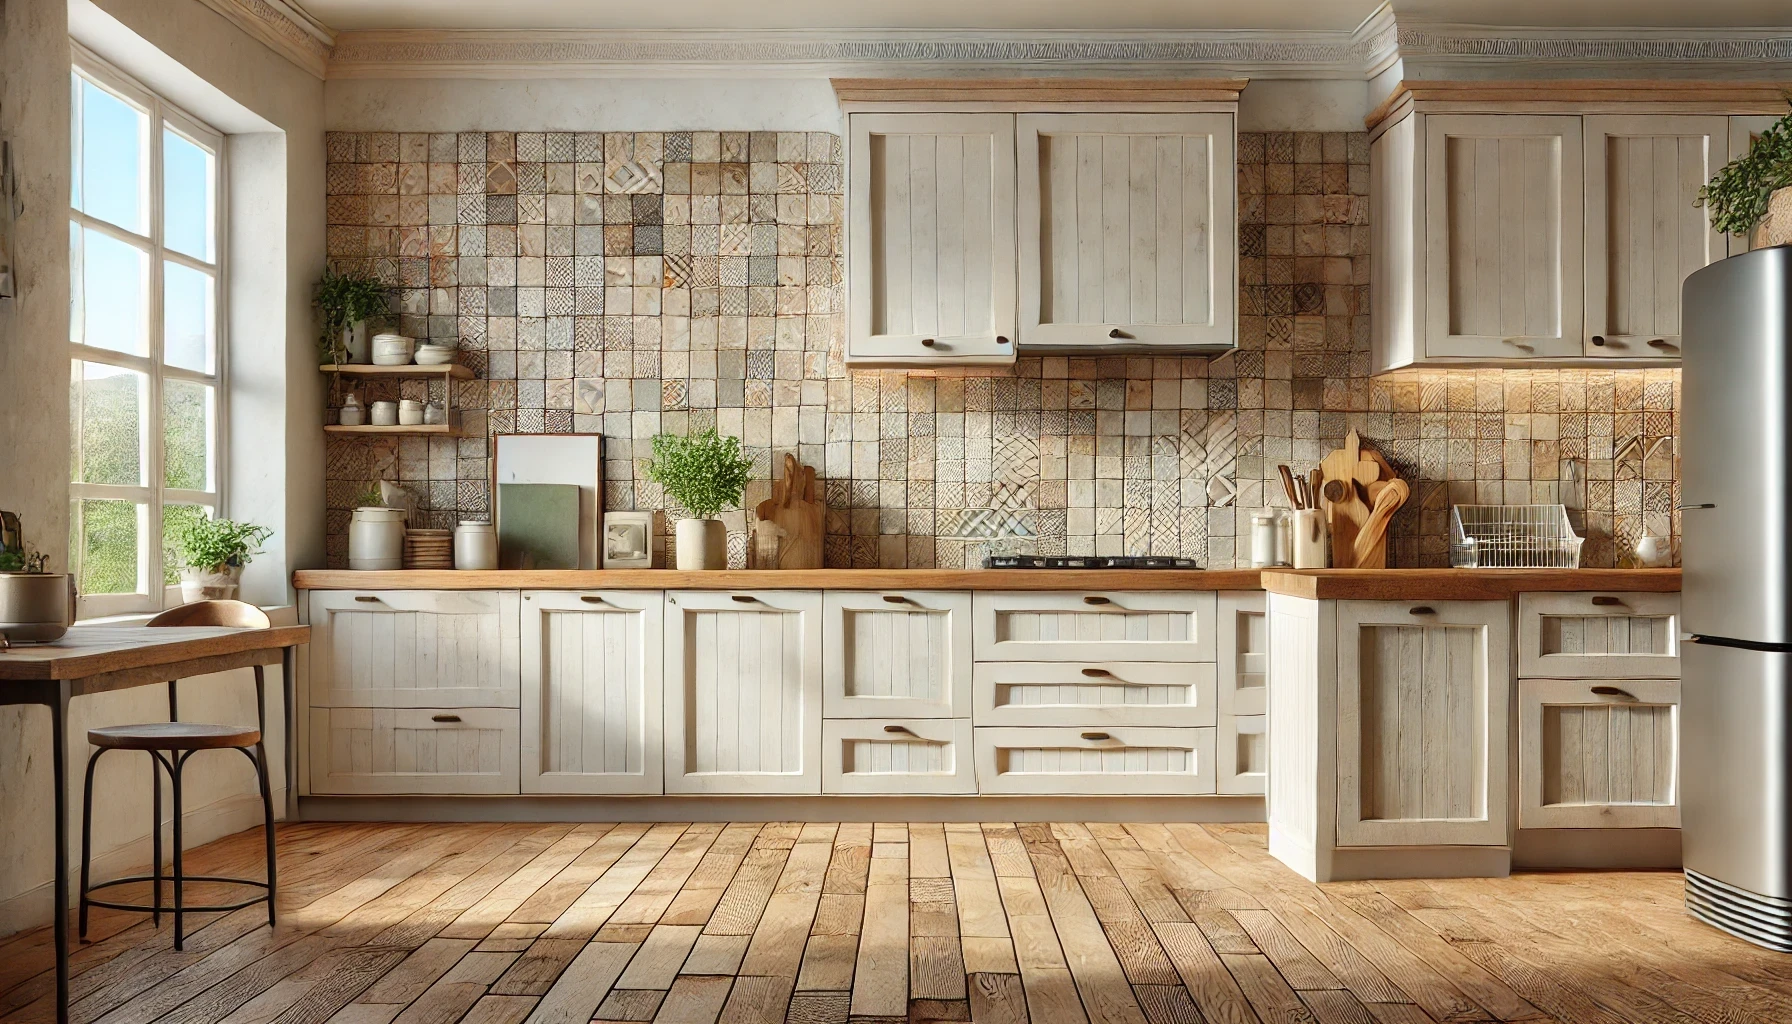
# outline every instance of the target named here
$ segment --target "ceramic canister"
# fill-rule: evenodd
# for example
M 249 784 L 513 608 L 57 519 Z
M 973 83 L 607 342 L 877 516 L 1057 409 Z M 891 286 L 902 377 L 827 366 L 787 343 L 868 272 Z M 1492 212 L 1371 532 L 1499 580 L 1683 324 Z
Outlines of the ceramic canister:
M 386 401 L 375 401 L 369 408 L 369 424 L 379 426 L 392 426 L 398 423 L 398 408 L 396 402 Z
M 454 563 L 457 570 L 492 570 L 498 567 L 498 543 L 494 526 L 489 521 L 473 520 L 464 520 L 457 526 L 454 536 Z
M 364 507 L 354 510 L 350 523 L 348 560 L 350 569 L 360 571 L 394 570 L 403 568 L 403 543 L 406 513 L 403 509 Z
M 423 404 L 419 401 L 406 399 L 399 402 L 397 410 L 397 422 L 401 425 L 418 425 L 422 423 L 424 418 Z

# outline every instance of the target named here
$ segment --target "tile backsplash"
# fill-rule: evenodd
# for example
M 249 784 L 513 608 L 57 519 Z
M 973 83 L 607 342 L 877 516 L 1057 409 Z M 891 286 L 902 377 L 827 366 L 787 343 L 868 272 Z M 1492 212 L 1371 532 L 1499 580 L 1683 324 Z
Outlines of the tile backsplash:
M 461 437 L 331 437 L 326 468 L 330 564 L 345 565 L 348 511 L 373 479 L 397 480 L 417 493 L 430 526 L 489 515 L 490 434 L 516 432 L 603 432 L 606 509 L 661 509 L 665 496 L 638 469 L 654 434 L 712 427 L 742 437 L 759 470 L 746 503 L 768 496 L 773 456 L 793 450 L 825 479 L 829 566 L 914 567 L 973 565 L 981 545 L 959 538 L 989 510 L 1036 533 L 1040 553 L 1176 553 L 1222 568 L 1246 559 L 1250 512 L 1284 504 L 1275 465 L 1312 466 L 1354 426 L 1413 482 L 1414 497 L 1393 522 L 1390 565 L 1446 565 L 1449 504 L 1555 502 L 1564 459 L 1584 460 L 1583 565 L 1618 565 L 1639 534 L 1673 532 L 1678 371 L 1451 370 L 1369 376 L 1368 144 L 1364 133 L 1244 133 L 1239 136 L 1240 286 L 1239 351 L 1218 357 L 1022 357 L 1010 373 L 848 372 L 839 357 L 844 323 L 842 141 L 832 134 L 753 132 L 331 133 L 328 138 L 328 255 L 333 265 L 371 270 L 390 286 L 399 331 L 457 345 L 480 379 L 454 384 Z M 371 385 L 362 398 L 423 397 L 434 383 Z M 728 513 L 732 560 L 744 556 L 744 512 Z

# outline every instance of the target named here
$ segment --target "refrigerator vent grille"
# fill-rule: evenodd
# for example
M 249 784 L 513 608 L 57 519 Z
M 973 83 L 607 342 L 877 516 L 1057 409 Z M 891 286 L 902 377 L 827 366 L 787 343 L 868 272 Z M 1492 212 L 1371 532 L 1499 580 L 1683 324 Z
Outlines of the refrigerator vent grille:
M 1782 952 L 1792 952 L 1792 902 L 1766 897 L 1723 883 L 1694 871 L 1686 870 L 1686 906 L 1693 916 L 1717 928 L 1762 946 Z
M 1556 505 L 1454 505 L 1451 511 L 1451 566 L 1461 568 L 1578 568 L 1583 539 L 1572 528 L 1565 506 Z

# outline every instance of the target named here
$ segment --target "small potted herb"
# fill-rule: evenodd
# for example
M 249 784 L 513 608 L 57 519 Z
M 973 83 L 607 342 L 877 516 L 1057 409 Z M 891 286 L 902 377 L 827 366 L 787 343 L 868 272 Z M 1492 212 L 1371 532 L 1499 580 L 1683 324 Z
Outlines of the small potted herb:
M 321 314 L 319 346 L 324 359 L 335 364 L 369 362 L 371 356 L 368 340 L 368 321 L 385 318 L 389 310 L 386 287 L 373 276 L 353 273 L 339 273 L 332 269 L 327 269 L 316 287 L 314 302 Z
M 243 568 L 259 550 L 259 545 L 274 533 L 270 528 L 250 523 L 221 519 L 192 518 L 179 522 L 174 528 L 175 552 L 180 563 L 180 582 L 183 601 L 189 603 L 201 600 L 234 599 L 238 591 Z
M 1699 192 L 1696 203 L 1708 209 L 1712 228 L 1728 234 L 1748 235 L 1750 249 L 1792 243 L 1792 114 L 1787 115 L 1757 136 L 1747 153 L 1721 168 Z
M 668 496 L 690 515 L 676 522 L 676 568 L 683 570 L 723 569 L 727 565 L 725 525 L 715 516 L 723 509 L 739 507 L 752 469 L 737 437 L 719 435 L 714 428 L 689 436 L 661 434 L 652 438 L 653 458 L 644 465 L 649 478 L 663 486 Z

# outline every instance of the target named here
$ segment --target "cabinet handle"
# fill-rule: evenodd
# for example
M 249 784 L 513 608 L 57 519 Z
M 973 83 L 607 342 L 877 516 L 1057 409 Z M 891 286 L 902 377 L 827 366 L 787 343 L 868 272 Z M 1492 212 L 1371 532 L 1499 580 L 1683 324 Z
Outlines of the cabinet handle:
M 1435 609 L 1429 606 L 1417 606 L 1409 609 L 1409 614 L 1414 615 L 1436 615 Z
M 1005 345 L 1010 343 L 1010 339 L 1005 336 L 997 336 L 995 340 L 998 345 Z
M 458 723 L 462 721 L 460 715 L 450 714 L 438 714 L 432 716 L 432 721 L 439 723 Z
M 1112 678 L 1112 673 L 1109 669 L 1094 667 L 1090 667 L 1081 669 L 1081 674 L 1087 677 L 1104 678 Z
M 379 603 L 381 599 L 379 597 L 371 595 L 355 595 L 354 600 L 358 602 Z
M 1717 507 L 1714 503 L 1688 503 L 1675 506 L 1676 511 L 1704 509 L 1713 509 Z
M 895 604 L 904 604 L 909 603 L 909 598 L 899 595 L 883 595 L 881 599 L 885 602 Z
M 740 603 L 756 603 L 758 599 L 749 595 L 736 594 L 731 596 L 732 601 Z
M 1606 685 L 1600 685 L 1591 687 L 1591 692 L 1597 695 L 1614 697 L 1625 701 L 1637 702 L 1638 698 L 1630 692 L 1618 687 Z
M 1080 735 L 1083 740 L 1090 741 L 1106 741 L 1112 739 L 1111 735 L 1105 732 L 1083 732 Z
M 1107 605 L 1112 603 L 1111 599 L 1103 596 L 1093 595 L 1085 595 L 1082 600 L 1085 604 L 1094 605 Z
M 581 595 L 580 600 L 585 603 L 609 607 L 609 603 L 603 597 L 595 595 Z
M 1595 335 L 1590 338 L 1590 340 L 1593 345 L 1602 347 L 1607 344 L 1606 340 L 1603 336 Z
M 1596 606 L 1622 606 L 1624 601 L 1614 596 L 1600 595 L 1592 598 L 1591 603 Z
M 1115 328 L 1109 331 L 1108 337 L 1112 339 L 1119 339 L 1130 340 L 1135 338 L 1135 336 L 1118 328 Z
M 1659 349 L 1676 348 L 1674 344 L 1662 338 L 1656 338 L 1647 342 L 1648 346 Z
M 884 733 L 897 734 L 915 735 L 909 727 L 897 724 L 890 724 L 883 727 Z
M 925 347 L 934 347 L 936 343 L 935 339 L 931 338 L 923 338 L 921 344 Z

